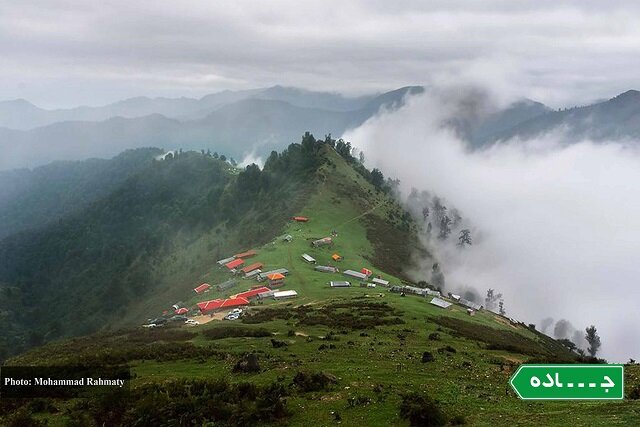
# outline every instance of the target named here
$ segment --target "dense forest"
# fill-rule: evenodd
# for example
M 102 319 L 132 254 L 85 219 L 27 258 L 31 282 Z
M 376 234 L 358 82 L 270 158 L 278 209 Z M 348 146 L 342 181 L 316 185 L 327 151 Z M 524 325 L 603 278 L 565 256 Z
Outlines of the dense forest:
M 65 216 L 42 227 L 19 232 L 0 240 L 0 313 L 7 326 L 0 334 L 0 357 L 58 337 L 88 333 L 103 327 L 126 311 L 130 304 L 145 297 L 165 280 L 166 267 L 175 253 L 188 248 L 204 236 L 209 236 L 206 250 L 194 254 L 192 263 L 176 276 L 185 278 L 224 253 L 221 248 L 238 250 L 268 241 L 276 235 L 313 186 L 315 170 L 324 160 L 322 147 L 327 144 L 335 146 L 337 142 L 329 138 L 319 141 L 307 132 L 300 143 L 292 144 L 281 153 L 272 152 L 262 170 L 254 164 L 239 171 L 219 156 L 206 152 L 179 151 L 158 161 L 147 155 L 148 162 L 108 194 Z M 73 197 L 77 200 L 88 200 L 91 189 L 85 188 Z M 128 156 L 139 157 L 140 151 L 122 154 L 121 161 Z
M 155 148 L 142 148 L 133 150 L 128 150 L 111 159 L 91 159 L 84 161 L 76 161 L 56 162 L 30 170 L 26 169 L 0 171 L 0 239 L 22 230 L 39 227 L 87 207 L 91 203 L 107 195 L 121 185 L 128 178 L 150 164 L 153 157 L 161 154 L 162 150 Z

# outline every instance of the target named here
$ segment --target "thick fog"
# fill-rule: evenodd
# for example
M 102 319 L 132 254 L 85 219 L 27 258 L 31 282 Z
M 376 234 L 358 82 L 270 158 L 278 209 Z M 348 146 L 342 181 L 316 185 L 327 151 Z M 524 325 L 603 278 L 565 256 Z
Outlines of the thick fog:
M 443 197 L 472 224 L 473 245 L 462 250 L 451 245 L 436 245 L 434 249 L 446 276 L 446 287 L 449 291 L 471 287 L 483 296 L 489 287 L 503 294 L 507 314 L 528 323 L 535 323 L 549 335 L 577 339 L 588 325 L 595 324 L 603 341 L 600 356 L 618 362 L 640 357 L 640 261 L 640 142 L 630 141 L 598 144 L 587 141 L 570 145 L 563 142 L 566 129 L 559 129 L 541 139 L 529 141 L 506 141 L 485 150 L 472 151 L 445 124 L 453 118 L 479 116 L 491 107 L 493 97 L 489 95 L 474 98 L 483 102 L 465 102 L 468 91 L 448 89 L 411 98 L 405 107 L 393 113 L 383 113 L 343 136 L 365 152 L 368 167 L 379 167 L 386 175 L 399 178 L 405 198 L 413 187 Z M 549 318 L 566 320 L 554 322 Z

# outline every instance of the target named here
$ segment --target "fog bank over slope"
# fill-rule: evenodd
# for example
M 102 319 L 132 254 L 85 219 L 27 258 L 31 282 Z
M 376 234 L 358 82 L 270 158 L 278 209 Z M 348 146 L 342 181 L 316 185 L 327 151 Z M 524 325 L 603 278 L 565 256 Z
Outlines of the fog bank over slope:
M 368 167 L 379 167 L 386 175 L 399 178 L 404 196 L 408 195 L 412 187 L 429 191 L 445 198 L 474 224 L 474 246 L 461 251 L 449 247 L 435 248 L 446 276 L 448 291 L 470 286 L 484 293 L 491 287 L 503 293 L 508 314 L 526 322 L 539 324 L 546 317 L 569 319 L 578 330 L 595 323 L 602 339 L 601 356 L 613 361 L 626 361 L 629 357 L 640 358 L 640 311 L 637 306 L 640 296 L 636 282 L 640 274 L 640 187 L 640 142 L 622 142 L 594 143 L 589 141 L 567 144 L 566 129 L 559 129 L 540 138 L 527 141 L 512 140 L 481 150 L 470 151 L 449 125 L 463 116 L 476 116 L 490 113 L 492 96 L 483 93 L 481 102 L 470 102 L 459 88 L 427 92 L 409 99 L 403 108 L 374 117 L 355 130 L 347 132 L 343 137 L 365 152 Z M 473 89 L 474 96 L 484 92 Z

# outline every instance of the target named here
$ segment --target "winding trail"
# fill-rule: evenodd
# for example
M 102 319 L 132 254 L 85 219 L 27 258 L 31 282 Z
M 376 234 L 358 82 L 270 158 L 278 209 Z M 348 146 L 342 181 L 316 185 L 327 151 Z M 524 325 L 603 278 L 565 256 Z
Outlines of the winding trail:
M 356 220 L 373 212 L 385 203 L 386 202 L 382 201 L 372 208 L 359 215 L 356 216 L 337 226 L 333 228 L 336 229 L 343 227 L 343 226 Z

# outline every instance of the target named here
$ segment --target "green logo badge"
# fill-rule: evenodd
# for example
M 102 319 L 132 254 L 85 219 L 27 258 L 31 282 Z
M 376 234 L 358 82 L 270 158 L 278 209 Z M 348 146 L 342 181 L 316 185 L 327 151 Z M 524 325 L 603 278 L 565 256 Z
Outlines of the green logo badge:
M 510 379 L 511 386 L 521 399 L 528 400 L 620 400 L 624 398 L 624 365 L 605 365 L 574 364 L 556 365 L 535 365 L 521 365 Z

